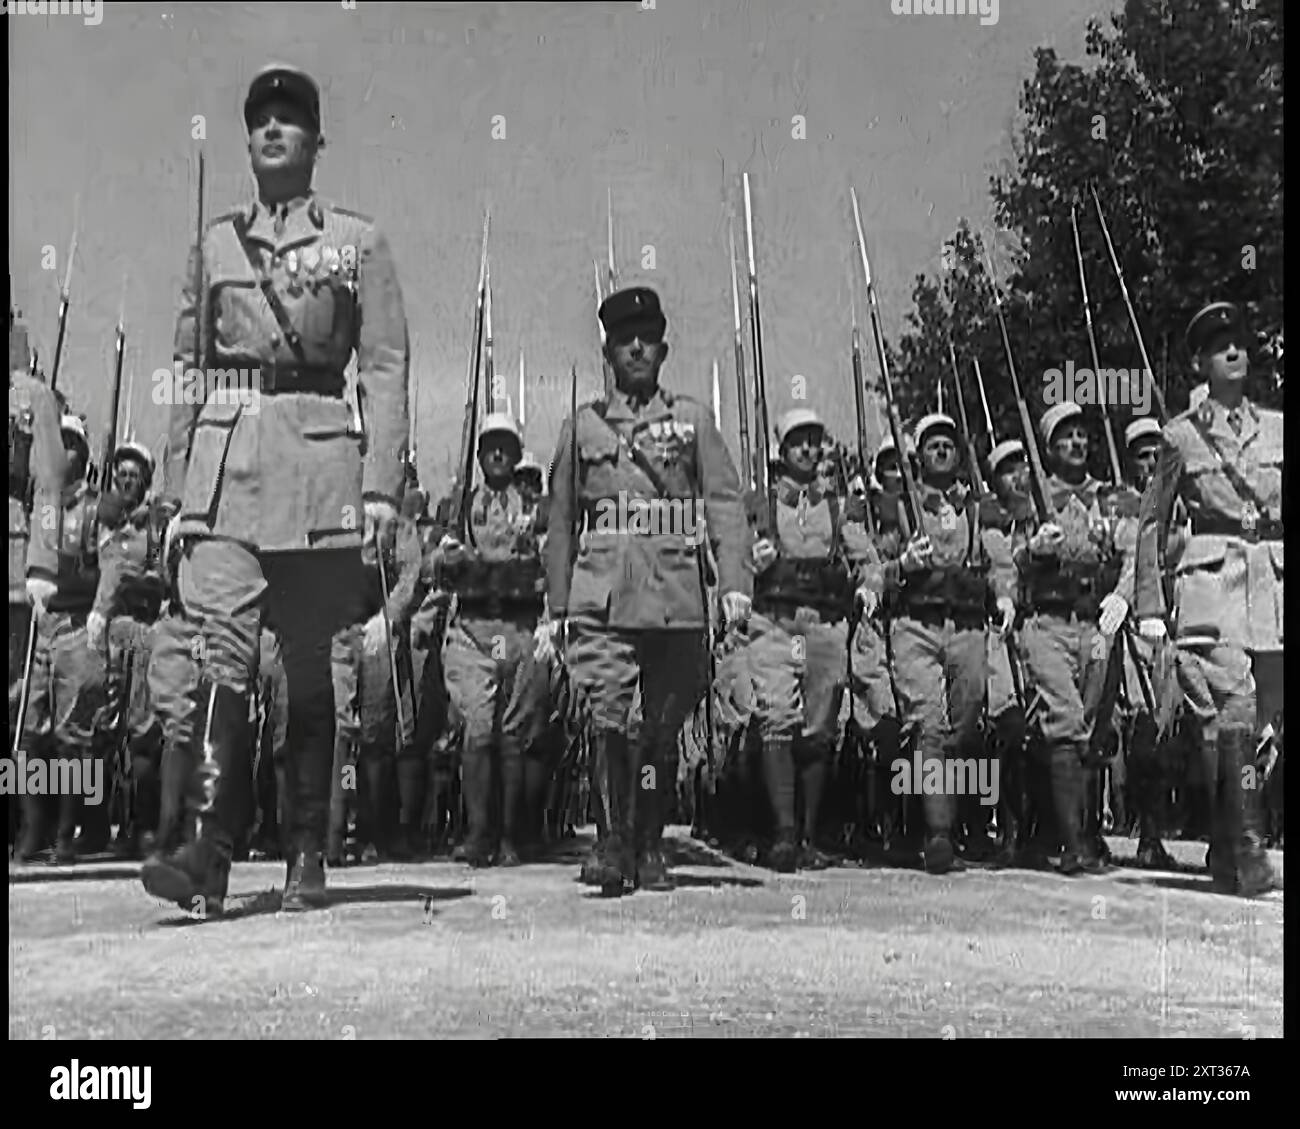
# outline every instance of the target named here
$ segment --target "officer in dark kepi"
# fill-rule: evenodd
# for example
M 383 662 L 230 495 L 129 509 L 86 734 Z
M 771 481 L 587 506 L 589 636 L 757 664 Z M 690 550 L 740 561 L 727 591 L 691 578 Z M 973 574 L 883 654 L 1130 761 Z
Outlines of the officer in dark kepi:
M 704 688 L 707 573 L 699 556 L 705 531 L 714 551 L 727 623 L 741 623 L 749 615 L 751 578 L 745 566 L 749 542 L 736 469 L 706 405 L 661 389 L 658 375 L 668 352 L 665 318 L 656 292 L 638 286 L 610 294 L 598 311 L 606 332 L 604 355 L 615 377 L 602 397 L 581 407 L 563 426 L 553 463 L 546 555 L 551 640 L 564 623 L 566 662 L 574 688 L 585 695 L 592 723 L 595 775 L 608 833 L 600 843 L 596 868 L 602 893 L 617 895 L 631 887 L 662 888 L 670 883 L 661 845 L 665 802 L 675 782 L 677 735 Z M 633 748 L 625 731 L 638 682 L 643 683 L 643 733 Z
M 1159 462 L 1141 501 L 1135 555 L 1135 608 L 1141 636 L 1151 640 L 1171 637 L 1179 652 L 1179 672 L 1189 699 L 1209 700 L 1211 709 L 1201 712 L 1201 752 L 1214 811 L 1207 865 L 1217 891 L 1245 897 L 1259 896 L 1274 888 L 1275 878 L 1262 842 L 1261 792 L 1265 777 L 1255 762 L 1256 734 L 1283 706 L 1283 416 L 1254 404 L 1244 393 L 1249 372 L 1246 329 L 1237 306 L 1219 301 L 1194 315 L 1185 336 L 1194 369 L 1209 385 L 1203 401 L 1164 425 Z M 1162 581 L 1169 561 L 1169 535 L 1179 499 L 1191 517 L 1191 530 L 1178 563 L 1172 593 Z
M 193 841 L 142 868 L 145 889 L 200 916 L 222 912 L 232 850 L 251 817 L 249 704 L 264 622 L 281 637 L 289 698 L 284 802 L 290 847 L 283 901 L 286 911 L 321 905 L 325 899 L 324 858 L 334 737 L 331 639 L 339 629 L 362 618 L 359 599 L 364 587 L 361 544 L 395 521 L 405 465 L 409 347 L 402 297 L 388 244 L 369 218 L 327 203 L 312 191 L 312 175 L 322 139 L 318 86 L 294 68 L 274 65 L 255 76 L 243 108 L 258 199 L 212 222 L 186 275 L 175 339 L 175 358 L 188 372 L 171 408 L 167 489 L 180 503 L 176 529 L 183 542 L 177 588 L 185 610 L 200 624 L 202 673 L 188 706 L 203 722 L 187 728 L 200 751 L 187 802 L 195 818 Z M 348 405 L 345 369 L 355 353 L 358 412 Z M 206 398 L 191 394 L 195 379 L 205 380 Z

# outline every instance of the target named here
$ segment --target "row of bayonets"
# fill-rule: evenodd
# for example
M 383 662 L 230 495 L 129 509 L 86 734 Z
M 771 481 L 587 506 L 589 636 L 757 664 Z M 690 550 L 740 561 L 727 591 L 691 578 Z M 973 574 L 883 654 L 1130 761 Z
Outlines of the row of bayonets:
M 109 420 L 101 452 L 100 466 L 106 466 L 120 437 L 127 439 L 133 438 L 130 418 L 131 406 L 131 379 L 135 373 L 130 373 L 126 398 L 127 419 L 120 432 L 117 426 L 122 406 L 124 365 L 126 347 L 125 310 L 128 278 L 124 272 L 121 299 L 115 333 L 113 382 Z M 74 222 L 60 295 L 56 341 L 53 362 L 49 375 L 49 389 L 56 393 L 61 372 L 71 305 L 71 287 L 79 230 L 79 196 L 74 203 Z M 29 373 L 35 377 L 41 372 L 38 351 L 33 346 L 29 355 Z M 13 294 L 12 275 L 10 289 Z
M 743 481 L 754 503 L 751 516 L 764 528 L 773 529 L 775 506 L 760 299 L 754 232 L 754 208 L 748 172 L 742 176 L 750 336 L 753 380 L 748 388 L 734 224 L 728 222 L 739 452 Z M 490 209 L 484 219 L 472 352 L 468 363 L 466 408 L 452 500 L 453 528 L 460 528 L 473 476 L 476 425 L 480 415 L 480 381 L 485 363 L 488 388 L 494 388 L 489 251 Z M 1008 371 L 1011 377 L 1029 463 L 1032 498 L 1039 520 L 1048 521 L 1054 513 L 1041 453 L 1012 352 L 997 275 L 987 247 L 985 261 Z M 896 451 L 906 450 L 884 338 L 878 297 L 868 255 L 856 190 L 850 187 L 852 215 L 868 300 L 869 320 L 881 379 L 873 388 L 883 393 L 889 430 Z M 858 464 L 867 467 L 865 409 L 866 381 L 855 305 L 851 295 L 851 342 Z M 1141 357 L 1146 380 L 1154 372 L 1096 188 L 1088 188 Z M 987 491 L 973 444 L 955 349 L 950 339 L 947 348 L 971 484 L 981 495 Z M 1094 373 L 1100 366 L 1075 206 L 1071 207 L 1071 224 L 1087 334 Z M 593 260 L 596 307 L 619 286 L 614 251 L 612 192 L 607 190 L 607 261 L 603 286 L 599 262 Z M 920 528 L 921 501 L 909 459 L 900 457 L 899 467 L 903 481 L 903 520 L 910 530 Z M 1113 420 L 1102 395 L 1105 441 L 1115 484 L 1124 481 Z M 978 358 L 971 358 L 991 443 L 997 442 Z M 715 424 L 721 429 L 721 400 L 717 360 L 712 367 L 712 396 Z M 1152 384 L 1160 421 L 1167 419 L 1167 409 L 1159 386 Z M 523 359 L 521 354 L 519 391 L 521 432 L 524 424 Z M 754 409 L 757 451 L 751 449 L 749 405 Z M 576 364 L 571 372 L 571 418 L 576 409 Z M 607 390 L 613 378 L 606 361 L 603 374 Z M 605 333 L 597 318 L 602 347 Z

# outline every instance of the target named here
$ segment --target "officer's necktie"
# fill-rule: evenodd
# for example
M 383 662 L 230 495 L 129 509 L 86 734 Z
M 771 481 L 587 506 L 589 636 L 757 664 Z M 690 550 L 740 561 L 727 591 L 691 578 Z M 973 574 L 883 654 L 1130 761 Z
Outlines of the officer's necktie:
M 1228 414 L 1228 422 L 1234 434 L 1238 436 L 1241 434 L 1242 424 L 1242 418 L 1241 409 L 1238 407 L 1230 410 Z
M 275 211 L 274 226 L 274 233 L 277 240 L 283 237 L 286 227 L 288 205 L 283 203 L 277 207 Z

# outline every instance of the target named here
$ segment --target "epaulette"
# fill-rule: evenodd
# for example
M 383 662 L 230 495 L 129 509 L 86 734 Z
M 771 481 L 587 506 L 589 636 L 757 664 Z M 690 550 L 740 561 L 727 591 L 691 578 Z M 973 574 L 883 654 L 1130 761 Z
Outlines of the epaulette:
M 234 208 L 212 220 L 207 223 L 205 230 L 209 232 L 225 223 L 232 223 L 239 219 L 242 215 L 246 220 L 249 208 L 245 206 Z
M 322 200 L 319 205 L 326 211 L 342 216 L 358 220 L 367 224 L 374 224 L 374 217 L 350 209 L 344 208 Z

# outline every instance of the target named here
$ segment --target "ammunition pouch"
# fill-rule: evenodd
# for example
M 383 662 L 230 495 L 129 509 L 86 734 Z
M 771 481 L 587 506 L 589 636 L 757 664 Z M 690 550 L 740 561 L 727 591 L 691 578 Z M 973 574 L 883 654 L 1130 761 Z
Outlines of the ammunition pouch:
M 755 606 L 761 610 L 766 606 L 784 609 L 808 606 L 833 619 L 847 618 L 852 610 L 854 590 L 851 578 L 846 568 L 838 560 L 819 558 L 805 559 L 778 557 L 771 567 L 755 579 Z
M 455 594 L 462 611 L 472 615 L 490 617 L 541 614 L 545 589 L 544 569 L 539 558 L 531 557 L 494 561 L 468 560 L 443 569 L 442 586 Z
M 894 605 L 896 614 L 922 620 L 933 619 L 983 623 L 988 617 L 991 599 L 986 563 L 976 566 L 956 566 L 905 574 Z
M 163 578 L 155 574 L 146 574 L 139 577 L 132 578 L 124 582 L 119 597 L 121 613 L 141 622 L 152 623 L 159 617 L 166 590 Z
M 1035 610 L 1068 618 L 1072 614 L 1081 619 L 1097 619 L 1101 599 L 1113 589 L 1118 579 L 1120 562 L 1116 559 L 1095 565 L 1063 563 L 1039 565 L 1028 584 L 1028 605 Z

